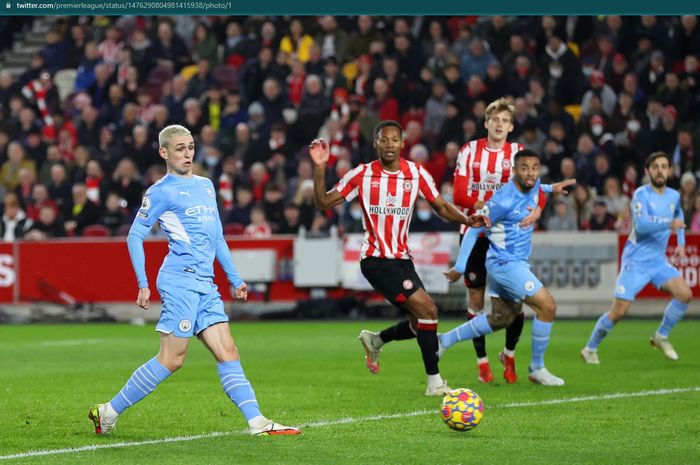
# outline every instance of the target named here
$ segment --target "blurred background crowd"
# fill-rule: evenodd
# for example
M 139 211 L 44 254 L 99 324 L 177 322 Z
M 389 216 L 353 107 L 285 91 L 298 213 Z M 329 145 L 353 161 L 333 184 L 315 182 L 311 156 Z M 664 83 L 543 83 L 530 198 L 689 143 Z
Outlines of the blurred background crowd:
M 452 176 L 458 151 L 470 139 L 485 137 L 484 112 L 489 102 L 505 95 L 512 99 L 516 112 L 511 139 L 542 154 L 544 181 L 576 178 L 578 183 L 569 195 L 550 199 L 538 226 L 541 230 L 630 230 L 630 196 L 644 180 L 643 161 L 651 151 L 663 150 L 673 158 L 671 186 L 680 189 L 688 229 L 700 232 L 699 157 L 695 157 L 700 111 L 700 26 L 695 16 L 391 17 L 348 16 L 298 17 L 79 17 L 11 18 L 12 24 L 1 24 L 3 56 L 20 49 L 29 30 L 45 31 L 27 66 L 18 68 L 0 64 L 0 194 L 3 200 L 0 240 L 125 235 L 145 190 L 166 173 L 158 152 L 157 133 L 168 124 L 183 124 L 191 130 L 196 140 L 196 174 L 210 177 L 216 186 L 225 233 L 257 237 L 297 233 L 300 227 L 321 235 L 334 225 L 344 232 L 362 232 L 360 204 L 351 203 L 326 212 L 315 210 L 308 143 L 318 136 L 330 141 L 329 187 L 356 164 L 373 160 L 372 129 L 379 120 L 394 119 L 403 125 L 406 140 L 403 156 L 427 167 L 447 200 L 452 200 Z M 426 202 L 418 201 L 411 228 L 416 231 L 456 230 L 436 216 Z

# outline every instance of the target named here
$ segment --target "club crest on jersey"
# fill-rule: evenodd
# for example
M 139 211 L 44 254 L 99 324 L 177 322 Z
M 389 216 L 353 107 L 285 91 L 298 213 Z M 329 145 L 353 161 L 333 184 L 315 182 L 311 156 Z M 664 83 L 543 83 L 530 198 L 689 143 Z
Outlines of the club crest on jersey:
M 412 281 L 409 279 L 407 279 L 403 281 L 403 288 L 406 290 L 410 290 L 412 289 L 414 285 Z
M 404 181 L 403 186 L 404 190 L 408 191 L 412 189 L 412 182 L 410 181 Z
M 180 331 L 185 332 L 189 331 L 192 325 L 191 321 L 187 319 L 184 319 L 179 322 L 179 327 Z
M 209 187 L 206 187 L 206 191 L 209 196 L 213 198 L 215 197 L 215 193 L 213 189 Z
M 524 285 L 525 290 L 528 291 L 528 292 L 533 290 L 535 286 L 534 282 L 532 281 L 526 281 Z
M 502 161 L 502 168 L 505 169 L 509 169 L 511 167 L 511 163 L 509 159 L 508 161 L 507 159 Z

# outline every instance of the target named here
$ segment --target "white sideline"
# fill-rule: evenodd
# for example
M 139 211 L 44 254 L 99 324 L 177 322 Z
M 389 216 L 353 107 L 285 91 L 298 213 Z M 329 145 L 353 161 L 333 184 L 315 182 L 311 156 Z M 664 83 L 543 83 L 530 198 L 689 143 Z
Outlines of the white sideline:
M 141 441 L 100 444 L 71 448 L 29 451 L 7 455 L 0 455 L 0 460 L 5 460 L 41 456 L 63 454 L 114 448 L 129 447 L 178 442 L 184 442 L 232 435 L 247 434 L 247 430 L 240 431 L 214 432 L 188 436 L 182 436 Z M 638 397 L 642 397 L 695 392 L 700 392 L 700 385 L 690 387 L 653 390 L 624 393 L 617 393 L 556 399 L 528 402 L 519 402 L 504 404 L 496 404 L 489 406 L 489 409 L 530 407 L 561 404 Z M 300 425 L 300 427 L 321 427 L 372 421 L 377 421 L 426 415 L 437 415 L 437 409 L 425 409 L 418 411 L 368 416 L 355 418 L 351 417 L 313 422 Z

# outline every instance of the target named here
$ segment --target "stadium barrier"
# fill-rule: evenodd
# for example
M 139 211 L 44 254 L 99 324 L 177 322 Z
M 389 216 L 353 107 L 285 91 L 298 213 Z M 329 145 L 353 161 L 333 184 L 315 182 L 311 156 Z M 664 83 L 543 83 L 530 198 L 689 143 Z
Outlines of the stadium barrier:
M 87 238 L 81 240 L 69 239 L 38 242 L 0 243 L 0 304 L 22 304 L 42 302 L 64 303 L 79 302 L 108 303 L 132 303 L 136 294 L 136 284 L 124 238 Z M 250 299 L 255 302 L 303 301 L 319 295 L 325 298 L 341 298 L 353 293 L 371 290 L 359 271 L 358 261 L 362 235 L 351 234 L 344 238 L 334 236 L 321 238 L 278 236 L 267 239 L 250 239 L 232 236 L 228 238 L 234 260 L 241 274 L 251 286 Z M 597 302 L 610 299 L 613 294 L 621 247 L 626 237 L 611 233 L 538 233 L 534 236 L 531 262 L 534 272 L 551 290 L 559 302 Z M 457 256 L 458 240 L 456 233 L 416 233 L 411 235 L 411 245 L 417 267 L 428 291 L 436 295 L 454 295 L 461 299 L 464 294 L 464 287 L 460 282 L 449 286 L 441 274 Z M 676 264 L 691 287 L 695 297 L 700 296 L 700 234 L 687 234 L 688 256 Z M 158 269 L 168 249 L 166 240 L 145 241 L 147 273 L 155 301 L 160 299 L 154 286 Z M 217 263 L 216 282 L 225 300 L 230 298 L 229 287 Z M 648 286 L 639 298 L 657 298 L 664 295 Z M 673 237 L 667 253 L 671 259 L 675 241 Z

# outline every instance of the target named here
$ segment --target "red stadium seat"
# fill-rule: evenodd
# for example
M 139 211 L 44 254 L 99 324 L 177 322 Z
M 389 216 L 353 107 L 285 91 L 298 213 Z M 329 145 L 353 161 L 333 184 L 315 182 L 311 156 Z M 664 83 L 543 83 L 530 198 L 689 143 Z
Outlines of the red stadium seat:
M 109 228 L 103 225 L 95 224 L 97 225 L 92 225 L 86 226 L 83 230 L 82 237 L 106 237 L 111 236 L 111 232 Z

